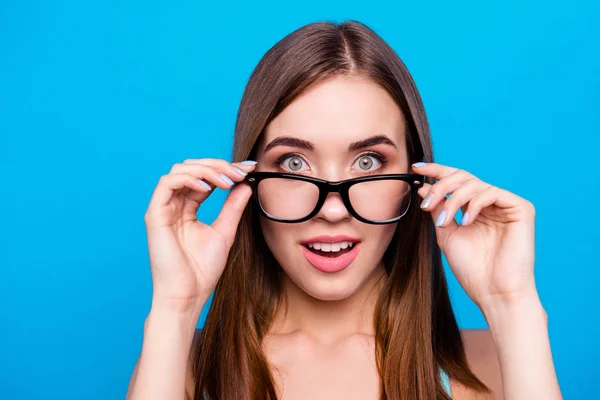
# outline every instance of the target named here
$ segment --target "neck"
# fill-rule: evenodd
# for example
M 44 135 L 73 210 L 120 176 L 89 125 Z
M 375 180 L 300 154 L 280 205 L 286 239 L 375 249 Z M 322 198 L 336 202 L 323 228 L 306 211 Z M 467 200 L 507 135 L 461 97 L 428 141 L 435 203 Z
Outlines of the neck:
M 386 275 L 383 265 L 379 265 L 364 283 L 349 297 L 339 300 L 323 300 L 317 299 L 308 294 L 294 283 L 288 276 L 284 274 L 284 303 L 277 312 L 271 330 L 272 334 L 306 333 L 324 342 L 332 342 L 356 334 L 374 336 L 375 332 L 374 321 L 374 312 L 378 296 L 385 281 Z

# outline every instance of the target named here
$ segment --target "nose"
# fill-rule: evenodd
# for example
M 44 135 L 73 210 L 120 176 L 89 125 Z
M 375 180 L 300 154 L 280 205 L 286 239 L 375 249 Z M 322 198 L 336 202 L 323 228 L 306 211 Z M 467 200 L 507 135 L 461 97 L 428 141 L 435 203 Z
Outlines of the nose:
M 317 214 L 313 219 L 320 220 L 325 220 L 329 222 L 338 222 L 352 218 L 346 207 L 339 193 L 335 193 L 331 192 L 333 193 L 329 193 L 323 205 Z

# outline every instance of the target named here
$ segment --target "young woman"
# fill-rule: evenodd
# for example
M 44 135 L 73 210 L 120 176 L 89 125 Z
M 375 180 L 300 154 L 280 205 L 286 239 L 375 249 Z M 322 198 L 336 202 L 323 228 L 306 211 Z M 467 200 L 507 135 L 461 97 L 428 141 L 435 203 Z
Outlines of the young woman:
M 145 215 L 154 288 L 152 306 L 145 323 L 143 347 L 129 386 L 128 399 L 461 399 L 487 398 L 560 400 L 561 396 L 550 350 L 546 314 L 540 302 L 534 279 L 534 207 L 529 201 L 483 181 L 464 170 L 434 163 L 431 139 L 423 105 L 410 74 L 393 50 L 373 30 L 354 20 L 340 24 L 314 23 L 292 32 L 267 52 L 249 79 L 238 113 L 232 163 L 215 159 L 190 159 L 178 164 L 159 181 Z M 484 314 L 490 330 L 459 330 L 451 307 L 441 257 L 442 251 L 462 287 Z M 212 226 L 196 220 L 197 209 L 215 188 L 232 189 Z M 200 311 L 214 290 L 214 298 L 203 330 L 196 330 Z M 459 208 L 463 213 L 459 226 L 455 219 Z

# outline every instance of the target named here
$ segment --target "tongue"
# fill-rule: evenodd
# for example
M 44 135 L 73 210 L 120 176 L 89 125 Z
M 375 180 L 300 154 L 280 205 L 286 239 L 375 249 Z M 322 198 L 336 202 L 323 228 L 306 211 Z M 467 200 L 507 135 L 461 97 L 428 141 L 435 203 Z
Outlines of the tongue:
M 339 256 L 348 252 L 353 248 L 349 247 L 345 248 L 347 249 L 341 249 L 340 251 L 334 252 L 326 252 L 312 248 L 309 248 L 310 251 L 321 256 L 326 257 L 334 258 Z

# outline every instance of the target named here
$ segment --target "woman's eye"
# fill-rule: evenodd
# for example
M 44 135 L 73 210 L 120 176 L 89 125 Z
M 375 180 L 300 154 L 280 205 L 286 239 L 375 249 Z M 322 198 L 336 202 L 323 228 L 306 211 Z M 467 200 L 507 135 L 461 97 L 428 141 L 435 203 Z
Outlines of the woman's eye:
M 288 169 L 295 172 L 301 171 L 303 163 L 305 164 L 304 160 L 301 158 L 297 156 L 291 156 L 286 158 L 282 161 L 282 165 L 284 169 Z
M 379 160 L 375 157 L 371 155 L 366 155 L 359 157 L 356 162 L 356 164 L 360 170 L 366 171 L 370 171 L 375 163 L 375 168 L 379 167 L 381 164 L 380 160 Z

